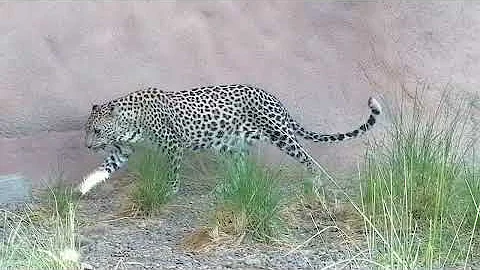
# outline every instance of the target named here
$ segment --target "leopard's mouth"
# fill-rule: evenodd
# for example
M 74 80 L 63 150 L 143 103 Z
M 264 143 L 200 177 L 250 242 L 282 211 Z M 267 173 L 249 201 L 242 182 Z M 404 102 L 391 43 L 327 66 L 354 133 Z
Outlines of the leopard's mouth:
M 94 145 L 88 148 L 91 150 L 95 152 L 97 152 L 105 149 L 105 144 L 101 144 L 97 145 Z

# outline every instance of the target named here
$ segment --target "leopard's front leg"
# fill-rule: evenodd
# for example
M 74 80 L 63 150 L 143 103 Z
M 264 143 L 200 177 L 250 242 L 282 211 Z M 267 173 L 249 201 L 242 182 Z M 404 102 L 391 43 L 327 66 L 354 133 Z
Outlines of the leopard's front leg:
M 100 166 L 94 171 L 85 178 L 78 188 L 82 195 L 86 194 L 90 190 L 99 183 L 106 180 L 110 177 L 112 173 L 116 171 L 120 168 L 127 163 L 129 157 L 133 151 L 130 147 L 122 145 L 113 145 L 112 149 L 104 160 L 101 166 Z
M 170 147 L 167 151 L 167 155 L 168 161 L 171 167 L 168 176 L 168 180 L 170 185 L 172 189 L 172 194 L 176 194 L 179 190 L 180 170 L 181 165 L 183 157 L 184 151 L 183 147 L 180 146 L 176 144 Z

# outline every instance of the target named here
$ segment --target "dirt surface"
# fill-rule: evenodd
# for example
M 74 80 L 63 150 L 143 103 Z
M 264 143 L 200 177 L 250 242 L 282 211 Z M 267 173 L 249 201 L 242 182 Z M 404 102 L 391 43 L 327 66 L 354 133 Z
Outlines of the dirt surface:
M 217 184 L 215 177 L 209 176 L 214 170 L 200 162 L 193 162 L 189 176 L 182 184 L 179 193 L 153 216 L 147 217 L 136 211 L 128 196 L 134 182 L 127 172 L 121 172 L 80 199 L 77 205 L 76 218 L 78 225 L 77 236 L 82 265 L 92 269 L 372 269 L 373 265 L 366 261 L 373 255 L 369 251 L 366 241 L 363 221 L 349 203 L 331 203 L 332 199 L 322 200 L 305 192 L 301 180 L 306 176 L 293 170 L 283 172 L 281 183 L 285 198 L 281 214 L 285 227 L 281 237 L 268 244 L 256 243 L 247 236 L 232 236 L 215 229 L 212 219 L 215 208 L 215 198 L 214 191 Z M 37 199 L 42 190 L 37 190 L 34 195 Z M 42 206 L 38 201 L 33 205 Z M 479 269 L 472 266 L 466 269 Z
M 286 229 L 283 237 L 274 243 L 268 244 L 255 243 L 247 237 L 230 236 L 214 230 L 211 221 L 214 209 L 214 196 L 215 180 L 201 178 L 186 181 L 179 192 L 166 207 L 153 217 L 135 216 L 127 196 L 131 182 L 125 173 L 97 187 L 93 192 L 82 198 L 77 215 L 80 222 L 81 260 L 97 269 L 157 269 L 308 269 L 325 267 L 355 269 L 369 268 L 360 265 L 353 258 L 359 254 L 355 244 L 361 236 L 363 230 L 350 226 L 359 222 L 344 221 L 354 216 L 349 215 L 350 210 L 338 209 L 338 213 L 331 213 L 341 218 L 334 222 L 318 201 L 300 203 L 300 199 L 291 200 L 285 204 L 285 210 L 281 213 L 286 222 Z M 290 193 L 301 192 L 301 188 L 293 188 Z M 300 187 L 297 182 L 285 188 Z M 340 228 L 326 228 L 336 224 Z

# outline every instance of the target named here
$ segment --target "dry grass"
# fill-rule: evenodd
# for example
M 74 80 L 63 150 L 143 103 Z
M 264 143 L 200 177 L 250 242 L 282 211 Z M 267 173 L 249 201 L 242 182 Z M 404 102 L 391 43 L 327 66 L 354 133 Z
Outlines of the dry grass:
M 208 227 L 201 227 L 185 237 L 182 243 L 182 247 L 186 250 L 190 252 L 197 253 L 203 253 L 208 252 L 214 249 L 221 248 L 228 249 L 238 247 L 241 243 L 243 239 L 244 235 L 232 235 L 221 231 L 217 225 L 212 228 Z

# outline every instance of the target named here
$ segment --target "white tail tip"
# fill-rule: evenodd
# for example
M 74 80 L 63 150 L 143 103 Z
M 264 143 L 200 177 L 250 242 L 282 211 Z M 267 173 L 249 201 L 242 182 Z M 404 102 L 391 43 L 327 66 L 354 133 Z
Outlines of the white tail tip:
M 110 174 L 106 171 L 102 170 L 97 170 L 92 173 L 85 178 L 79 187 L 80 192 L 81 192 L 83 196 L 85 194 L 95 186 L 99 183 L 104 181 L 109 178 Z
M 381 114 L 382 110 L 382 108 L 380 104 L 375 98 L 371 97 L 370 97 L 368 101 L 368 105 L 371 110 L 378 112 L 375 114 Z

